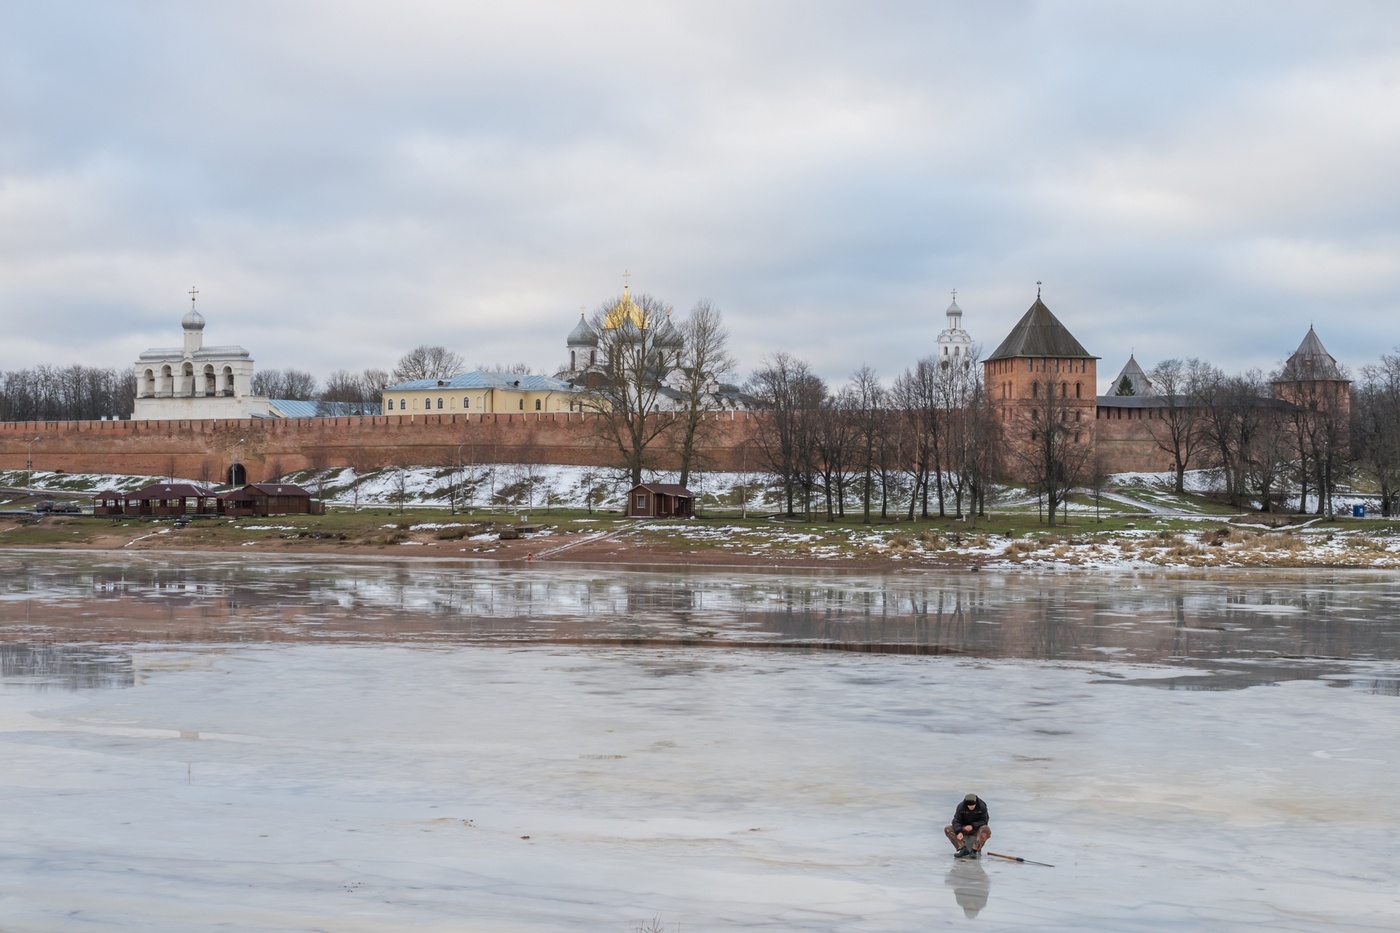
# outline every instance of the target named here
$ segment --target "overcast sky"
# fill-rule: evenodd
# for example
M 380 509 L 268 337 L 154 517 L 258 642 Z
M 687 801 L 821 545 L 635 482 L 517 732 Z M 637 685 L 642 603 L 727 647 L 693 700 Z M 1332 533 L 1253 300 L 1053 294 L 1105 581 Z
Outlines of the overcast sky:
M 174 346 L 195 285 L 209 344 L 242 344 L 262 367 L 385 369 L 417 343 L 446 344 L 474 364 L 522 360 L 553 373 L 579 311 L 621 291 L 622 276 L 683 312 L 705 297 L 722 307 L 743 377 L 771 350 L 791 351 L 836 383 L 865 363 L 888 379 L 932 350 L 954 287 L 969 331 L 990 352 L 1030 304 L 1041 279 L 1046 303 L 1093 354 L 1104 386 L 1133 349 L 1146 367 L 1167 356 L 1203 356 L 1230 370 L 1277 365 L 1314 324 L 1331 353 L 1355 369 L 1400 342 L 1400 2 L 1171 2 L 741 3 L 327 2 L 84 2 L 0 0 L 0 369 L 71 362 L 126 367 L 147 346 Z

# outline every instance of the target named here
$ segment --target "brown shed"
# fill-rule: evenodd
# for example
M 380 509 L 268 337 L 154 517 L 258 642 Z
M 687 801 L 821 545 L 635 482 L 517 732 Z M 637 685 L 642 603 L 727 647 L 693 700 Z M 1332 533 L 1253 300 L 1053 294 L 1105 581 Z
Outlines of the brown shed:
M 626 514 L 631 517 L 668 518 L 676 517 L 683 518 L 694 517 L 694 496 L 686 487 L 676 484 L 643 484 L 633 487 L 629 492 Z
M 128 515 L 149 516 L 213 515 L 218 513 L 218 499 L 214 490 L 188 483 L 156 483 L 125 495 L 123 513 Z
M 267 483 L 248 484 L 248 485 L 220 496 L 221 509 L 225 514 L 233 516 L 265 516 L 277 514 L 324 514 L 324 503 L 312 498 L 311 492 L 295 484 Z
M 124 511 L 125 494 L 119 491 L 111 490 L 103 490 L 93 493 L 92 498 L 94 504 L 93 515 L 122 515 Z

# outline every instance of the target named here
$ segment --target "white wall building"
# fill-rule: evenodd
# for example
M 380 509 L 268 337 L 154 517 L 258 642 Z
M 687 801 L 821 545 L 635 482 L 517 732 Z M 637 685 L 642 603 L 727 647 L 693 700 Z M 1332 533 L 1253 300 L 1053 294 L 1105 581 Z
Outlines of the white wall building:
M 250 394 L 254 363 L 246 349 L 238 346 L 203 346 L 204 317 L 193 308 L 181 319 L 184 335 L 183 346 L 178 348 L 152 348 L 142 353 L 135 365 L 137 389 L 133 420 L 181 420 L 272 417 L 268 399 Z
M 969 355 L 972 348 L 972 338 L 962 325 L 962 310 L 956 302 L 956 292 L 954 291 L 953 300 L 947 310 L 947 326 L 937 336 L 937 355 L 942 365 L 965 364 L 971 359 Z

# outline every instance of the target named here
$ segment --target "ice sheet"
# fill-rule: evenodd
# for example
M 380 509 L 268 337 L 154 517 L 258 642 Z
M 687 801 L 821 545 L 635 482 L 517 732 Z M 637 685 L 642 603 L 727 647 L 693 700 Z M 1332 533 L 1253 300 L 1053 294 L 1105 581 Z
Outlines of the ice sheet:
M 1113 662 L 1050 662 L 708 648 L 650 649 L 296 643 L 287 645 L 131 646 L 132 686 L 39 691 L 14 681 L 0 691 L 0 926 L 7 930 L 632 930 L 658 915 L 667 930 L 911 931 L 943 928 L 1053 930 L 1392 930 L 1399 914 L 1395 735 L 1400 728 L 1400 699 L 1364 688 L 1368 662 L 1348 662 L 1349 676 L 1229 690 L 1157 689 L 1184 670 Z M 998 862 L 956 863 L 939 829 L 969 789 L 990 801 L 994 850 L 1054 863 L 1053 869 Z

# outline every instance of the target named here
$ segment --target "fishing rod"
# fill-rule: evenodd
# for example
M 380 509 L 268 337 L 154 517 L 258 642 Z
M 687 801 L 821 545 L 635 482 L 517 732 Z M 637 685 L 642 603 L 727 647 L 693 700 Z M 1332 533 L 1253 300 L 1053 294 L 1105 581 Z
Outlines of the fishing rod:
M 1015 856 L 1001 854 L 989 851 L 985 854 L 995 857 L 1026 864 L 1030 864 L 1045 867 L 1056 867 L 1050 864 L 1031 860 Z

